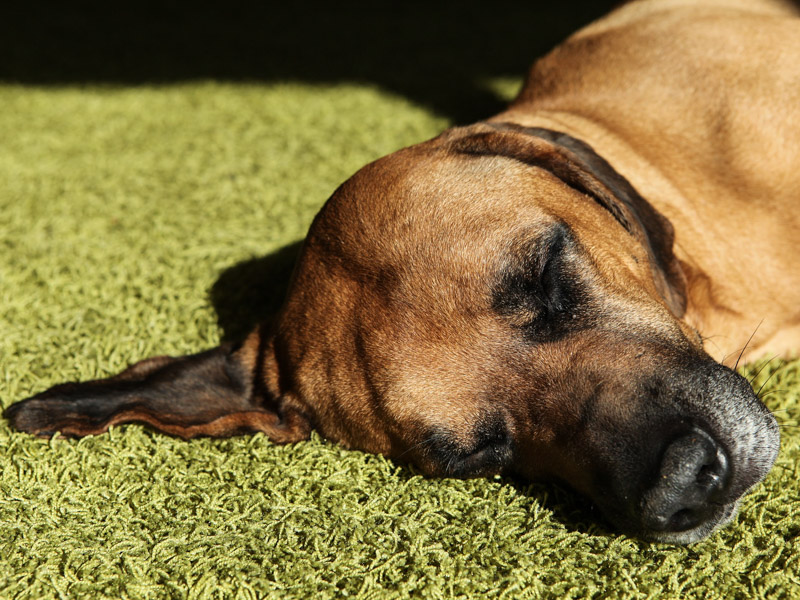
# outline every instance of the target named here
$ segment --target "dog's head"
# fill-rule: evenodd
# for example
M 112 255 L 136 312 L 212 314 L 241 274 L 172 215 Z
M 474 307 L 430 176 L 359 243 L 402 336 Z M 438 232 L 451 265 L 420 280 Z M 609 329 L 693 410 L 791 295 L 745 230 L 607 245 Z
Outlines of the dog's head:
M 557 478 L 588 495 L 617 527 L 644 538 L 681 543 L 697 541 L 731 518 L 740 496 L 767 474 L 780 445 L 776 423 L 742 377 L 713 361 L 703 350 L 699 335 L 681 320 L 685 305 L 684 282 L 672 249 L 672 227 L 584 143 L 553 132 L 500 125 L 481 124 L 447 132 L 434 140 L 401 151 L 365 167 L 338 189 L 312 224 L 273 343 L 279 391 L 300 406 L 323 435 L 351 446 L 412 462 L 431 475 L 479 476 L 511 471 L 530 478 Z

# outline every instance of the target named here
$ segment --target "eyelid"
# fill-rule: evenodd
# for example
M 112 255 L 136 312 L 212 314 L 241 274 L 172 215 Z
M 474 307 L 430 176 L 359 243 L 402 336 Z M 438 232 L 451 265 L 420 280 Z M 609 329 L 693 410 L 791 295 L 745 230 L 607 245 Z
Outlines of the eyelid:
M 529 258 L 530 264 L 534 264 L 535 268 L 531 274 L 538 279 L 542 277 L 548 268 L 556 260 L 561 257 L 567 246 L 567 240 L 570 234 L 567 226 L 559 222 L 557 225 L 551 228 L 549 232 L 534 244 L 530 247 L 535 256 Z
M 539 286 L 542 292 L 542 299 L 547 310 L 551 312 L 558 312 L 564 309 L 563 300 L 558 279 L 562 265 L 558 264 L 563 260 L 566 247 L 566 234 L 562 228 L 558 228 L 548 241 L 544 262 L 539 277 Z
M 553 270 L 558 268 L 557 263 L 565 253 L 571 236 L 568 226 L 559 222 L 532 241 L 528 240 L 523 251 L 518 254 L 516 258 L 511 258 L 502 271 L 499 283 L 495 286 L 494 307 L 499 313 L 511 319 L 512 323 L 521 326 L 545 315 L 547 311 L 554 308 L 547 293 L 552 291 L 557 280 L 553 279 L 547 284 L 548 274 L 553 275 Z
M 554 227 L 547 240 L 545 248 L 542 253 L 543 259 L 542 272 L 556 259 L 560 257 L 565 248 L 567 234 L 564 227 Z
M 492 294 L 492 309 L 511 327 L 518 330 L 527 342 L 537 344 L 561 339 L 570 332 L 591 326 L 593 321 L 586 309 L 590 300 L 583 278 L 579 276 L 581 248 L 570 228 L 564 223 L 557 222 L 545 230 L 539 232 L 535 239 L 529 237 L 524 247 L 521 239 L 516 253 L 512 252 L 500 269 Z

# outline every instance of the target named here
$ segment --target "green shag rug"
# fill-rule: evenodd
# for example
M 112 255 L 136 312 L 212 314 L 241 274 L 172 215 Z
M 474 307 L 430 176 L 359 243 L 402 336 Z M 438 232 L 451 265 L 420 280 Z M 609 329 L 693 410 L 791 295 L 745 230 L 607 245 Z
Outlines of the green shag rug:
M 433 8 L 405 4 L 389 15 L 334 3 L 281 9 L 235 5 L 224 10 L 196 3 L 143 3 L 105 13 L 90 12 L 81 2 L 50 6 L 34 14 L 12 13 L 0 20 L 0 403 L 3 407 L 61 381 L 107 376 L 148 355 L 192 353 L 237 336 L 277 309 L 297 246 L 315 212 L 340 182 L 369 160 L 437 134 L 443 127 L 489 115 L 513 94 L 528 63 L 565 34 L 605 9 L 594 1 L 546 9 L 508 4 L 486 13 L 485 3 L 465 2 Z M 782 450 L 774 471 L 744 501 L 739 519 L 711 539 L 686 548 L 648 544 L 611 533 L 586 501 L 560 488 L 507 480 L 433 480 L 379 457 L 345 450 L 317 438 L 284 448 L 261 436 L 182 442 L 134 425 L 82 440 L 39 440 L 14 432 L 0 420 L 0 598 L 742 598 L 800 598 L 800 361 L 745 367 L 783 427 Z

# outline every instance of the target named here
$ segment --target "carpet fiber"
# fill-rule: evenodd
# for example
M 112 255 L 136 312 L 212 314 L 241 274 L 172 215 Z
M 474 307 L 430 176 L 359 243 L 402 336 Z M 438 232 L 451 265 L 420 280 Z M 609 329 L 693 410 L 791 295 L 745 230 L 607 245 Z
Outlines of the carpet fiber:
M 52 15 L 0 25 L 0 139 L 0 401 L 2 407 L 59 382 L 107 376 L 148 355 L 192 353 L 238 336 L 278 307 L 296 249 L 313 215 L 338 184 L 360 166 L 388 152 L 434 135 L 450 124 L 486 116 L 514 93 L 527 62 L 591 13 L 508 14 L 508 24 L 478 40 L 497 48 L 492 58 L 464 43 L 464 28 L 490 27 L 476 3 L 467 2 L 456 15 L 444 11 L 419 26 L 410 8 L 393 17 L 358 13 L 370 26 L 349 25 L 356 15 L 318 13 L 300 26 L 302 15 L 196 14 L 188 25 L 176 26 L 184 13 L 163 9 L 169 27 L 151 23 L 144 8 L 126 17 L 141 33 L 116 40 L 108 16 Z M 685 548 L 648 544 L 612 533 L 586 501 L 560 488 L 499 478 L 488 480 L 433 480 L 382 458 L 342 449 L 320 439 L 280 448 L 261 436 L 182 442 L 134 425 L 82 440 L 40 440 L 14 432 L 0 420 L 0 598 L 699 598 L 800 598 L 800 361 L 745 367 L 782 425 L 782 448 L 775 470 L 746 498 L 736 522 L 708 540 Z M 533 40 L 526 24 L 537 23 L 543 35 Z M 253 30 L 260 17 L 272 37 Z

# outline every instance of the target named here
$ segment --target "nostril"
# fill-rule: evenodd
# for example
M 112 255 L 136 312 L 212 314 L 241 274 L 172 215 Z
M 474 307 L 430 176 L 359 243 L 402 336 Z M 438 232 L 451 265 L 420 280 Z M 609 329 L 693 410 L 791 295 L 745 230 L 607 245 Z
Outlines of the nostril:
M 726 481 L 728 473 L 728 465 L 727 456 L 720 446 L 716 445 L 716 450 L 711 458 L 707 459 L 698 471 L 696 478 L 697 483 L 712 490 L 721 489 L 724 485 Z
M 642 499 L 642 513 L 644 524 L 647 528 L 660 531 L 682 531 L 698 526 L 714 512 L 714 502 L 725 488 L 729 473 L 728 458 L 724 450 L 710 435 L 699 429 L 694 429 L 669 443 L 663 454 L 653 486 L 644 493 Z

